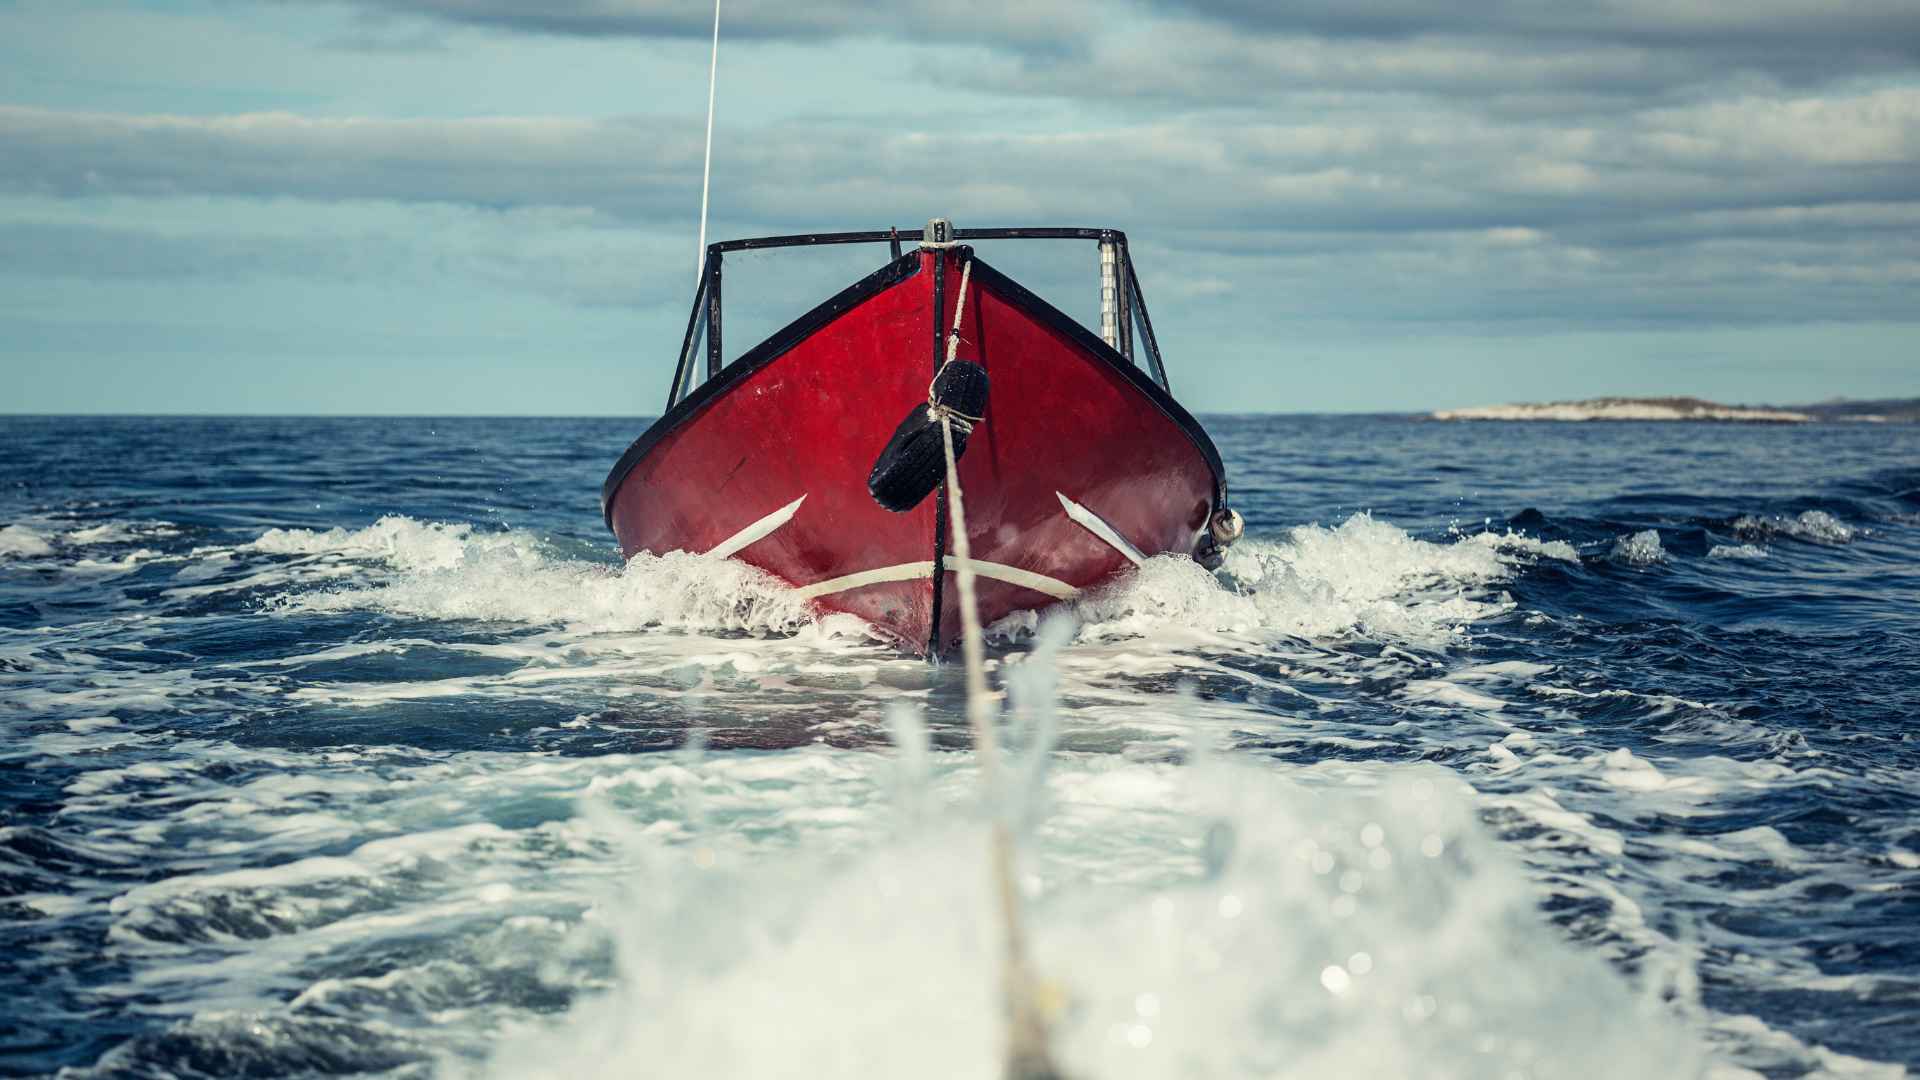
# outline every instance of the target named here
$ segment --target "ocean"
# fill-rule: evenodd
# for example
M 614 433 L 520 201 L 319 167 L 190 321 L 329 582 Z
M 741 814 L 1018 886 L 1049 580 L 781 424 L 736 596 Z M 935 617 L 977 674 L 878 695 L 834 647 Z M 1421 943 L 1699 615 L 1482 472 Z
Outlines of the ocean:
M 966 732 L 961 671 L 893 654 L 844 617 L 816 621 L 780 587 L 743 568 L 675 554 L 622 566 L 596 506 L 600 480 L 643 420 L 0 417 L 0 1073 L 83 1077 L 390 1076 L 996 1076 L 1001 1033 L 982 823 L 999 814 L 1016 827 L 1034 963 L 1047 983 L 1058 1057 L 1074 1077 L 1905 1077 L 1920 1056 L 1920 425 L 1449 424 L 1395 416 L 1207 417 L 1249 531 L 1218 574 L 1167 558 L 1047 619 L 997 628 L 992 677 L 1007 689 L 1008 777 L 983 803 Z

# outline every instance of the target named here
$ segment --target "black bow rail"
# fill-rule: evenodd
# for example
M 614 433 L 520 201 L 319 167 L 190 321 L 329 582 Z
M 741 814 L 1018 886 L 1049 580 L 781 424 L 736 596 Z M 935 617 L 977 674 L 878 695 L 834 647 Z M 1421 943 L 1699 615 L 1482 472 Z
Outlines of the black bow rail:
M 708 244 L 705 261 L 667 401 L 669 411 L 699 383 L 718 376 L 724 364 L 722 345 L 722 292 L 724 257 L 729 252 L 795 247 L 873 243 L 888 243 L 893 260 L 901 259 L 902 235 L 916 236 L 921 230 L 893 228 L 882 230 L 810 233 L 738 239 Z M 1163 360 L 1127 246 L 1126 234 L 1118 229 L 1070 227 L 1037 227 L 1033 228 L 962 228 L 952 230 L 953 240 L 1089 240 L 1114 245 L 1119 263 L 1118 351 L 1129 364 L 1137 365 L 1134 325 L 1136 321 L 1150 378 L 1164 391 L 1170 390 Z M 696 381 L 697 357 L 705 351 L 705 376 Z

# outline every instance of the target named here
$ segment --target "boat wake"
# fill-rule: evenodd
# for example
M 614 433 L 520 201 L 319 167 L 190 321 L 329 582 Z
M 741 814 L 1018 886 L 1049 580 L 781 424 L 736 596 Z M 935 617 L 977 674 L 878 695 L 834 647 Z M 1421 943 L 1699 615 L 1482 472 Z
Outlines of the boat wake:
M 259 587 L 276 580 L 287 588 L 265 600 L 271 610 L 285 614 L 364 611 L 393 616 L 558 627 L 582 634 L 663 629 L 692 633 L 794 636 L 809 626 L 825 630 L 804 640 L 810 646 L 832 638 L 858 639 L 857 621 L 841 615 L 818 619 L 783 583 L 745 564 L 681 553 L 637 556 L 621 568 L 602 560 L 573 557 L 529 532 L 479 532 L 470 527 L 388 517 L 362 530 L 273 530 L 236 550 L 203 549 L 195 556 L 223 560 L 239 555 L 281 557 L 246 574 L 233 567 L 222 581 L 193 585 L 194 594 Z M 1135 573 L 1060 607 L 1087 641 L 1107 641 L 1169 633 L 1216 635 L 1219 642 L 1261 647 L 1277 637 L 1323 638 L 1348 633 L 1380 635 L 1415 643 L 1444 644 L 1470 623 L 1510 606 L 1486 589 L 1539 558 L 1576 560 L 1572 547 L 1513 534 L 1482 533 L 1443 544 L 1418 540 L 1397 527 L 1358 513 L 1336 527 L 1300 526 L 1275 539 L 1251 538 L 1234 548 L 1218 575 L 1180 556 L 1157 556 Z M 1039 626 L 1041 616 L 1023 611 L 993 628 L 1001 642 L 1020 641 Z
M 1480 825 L 1466 787 L 1441 770 L 1333 769 L 1290 778 L 1205 757 L 1182 767 L 1104 757 L 1065 760 L 1036 788 L 1046 823 L 1024 871 L 1034 939 L 1058 1014 L 1057 1050 L 1072 1074 L 1102 1077 L 1295 1075 L 1589 1076 L 1698 1077 L 1706 1050 L 1673 1016 L 1673 983 L 1632 987 L 1594 957 L 1572 950 L 1540 920 L 1523 874 Z M 635 769 L 617 787 L 631 801 L 675 797 L 728 808 L 664 842 L 622 824 L 632 807 L 601 817 L 638 871 L 597 907 L 616 972 L 610 988 L 553 1023 L 533 1025 L 504 1040 L 482 1072 L 498 1076 L 621 1076 L 639 1059 L 667 1075 L 920 1074 L 935 1060 L 942 1075 L 993 1076 L 998 1047 L 994 929 L 978 830 L 941 823 L 966 812 L 975 782 L 966 763 L 919 757 L 911 735 L 891 758 L 813 759 L 781 775 L 712 762 Z M 881 839 L 825 866 L 779 853 L 785 842 L 750 841 L 751 823 L 780 805 L 779 787 L 831 770 L 841 786 L 850 768 L 873 796 L 810 828 Z M 932 790 L 915 817 L 885 793 Z
M 618 564 L 585 540 L 393 516 L 363 527 L 212 534 L 164 522 L 23 519 L 3 533 L 9 579 L 60 631 L 0 630 L 0 677 L 16 735 L 0 759 L 28 802 L 60 812 L 0 830 L 0 930 L 16 923 L 58 947 L 8 960 L 21 984 L 69 987 L 21 1007 L 21 1031 L 93 1030 L 81 1076 L 330 1072 L 523 1076 L 604 1075 L 642 1061 L 661 1074 L 990 1072 L 997 1029 L 971 756 L 955 672 L 896 654 L 847 615 L 815 620 L 785 586 L 741 565 L 679 554 Z M 992 663 L 1018 709 L 1010 811 L 1031 830 L 1026 871 L 1038 967 L 1057 983 L 1062 1059 L 1074 1075 L 1822 1076 L 1902 1076 L 1785 1028 L 1776 1001 L 1899 1001 L 1914 980 L 1831 960 L 1871 952 L 1850 920 L 1920 880 L 1920 838 L 1899 814 L 1862 814 L 1837 848 L 1792 822 L 1920 795 L 1908 770 L 1854 764 L 1740 708 L 1664 653 L 1699 654 L 1699 640 L 1659 625 L 1595 626 L 1565 608 L 1564 593 L 1633 587 L 1668 573 L 1766 574 L 1794 557 L 1869 546 L 1864 525 L 1770 511 L 1751 515 L 1755 557 L 1700 538 L 1609 523 L 1578 543 L 1501 530 L 1421 537 L 1365 513 L 1246 538 L 1218 574 L 1166 557 L 1043 618 L 1002 622 Z M 1622 677 L 1645 657 L 1658 677 Z

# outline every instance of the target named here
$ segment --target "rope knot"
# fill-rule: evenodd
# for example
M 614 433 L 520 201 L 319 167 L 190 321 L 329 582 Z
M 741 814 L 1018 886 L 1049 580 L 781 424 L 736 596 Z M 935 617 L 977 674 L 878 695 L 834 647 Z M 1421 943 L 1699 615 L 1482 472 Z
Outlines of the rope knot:
M 984 419 L 980 416 L 972 416 L 961 413 L 951 407 L 930 399 L 927 412 L 929 422 L 950 424 L 955 431 L 961 434 L 969 434 L 975 425 Z

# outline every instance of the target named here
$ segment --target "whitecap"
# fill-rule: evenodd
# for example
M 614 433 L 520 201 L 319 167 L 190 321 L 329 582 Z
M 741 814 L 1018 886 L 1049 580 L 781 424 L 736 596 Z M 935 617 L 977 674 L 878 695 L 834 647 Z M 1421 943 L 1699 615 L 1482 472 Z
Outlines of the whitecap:
M 1735 520 L 1732 525 L 1739 534 L 1752 537 L 1785 536 L 1816 543 L 1843 544 L 1851 542 L 1862 530 L 1839 519 L 1825 511 L 1816 509 L 1804 511 L 1795 516 L 1774 515 L 1762 516 L 1745 515 Z
M 1657 530 L 1646 530 L 1618 538 L 1612 549 L 1611 556 L 1614 560 L 1636 566 L 1647 566 L 1663 561 L 1666 556 Z
M 1573 545 L 1565 541 L 1545 541 L 1509 530 L 1504 533 L 1484 532 L 1468 537 L 1471 542 L 1505 552 L 1517 552 L 1569 562 L 1579 562 L 1579 556 Z
M 65 533 L 62 539 L 65 543 L 78 546 L 116 544 L 163 538 L 178 535 L 180 530 L 170 522 L 158 521 L 141 521 L 137 522 L 111 522 L 74 529 Z
M 23 524 L 12 524 L 0 528 L 0 557 L 32 558 L 51 554 L 53 549 L 46 536 Z

